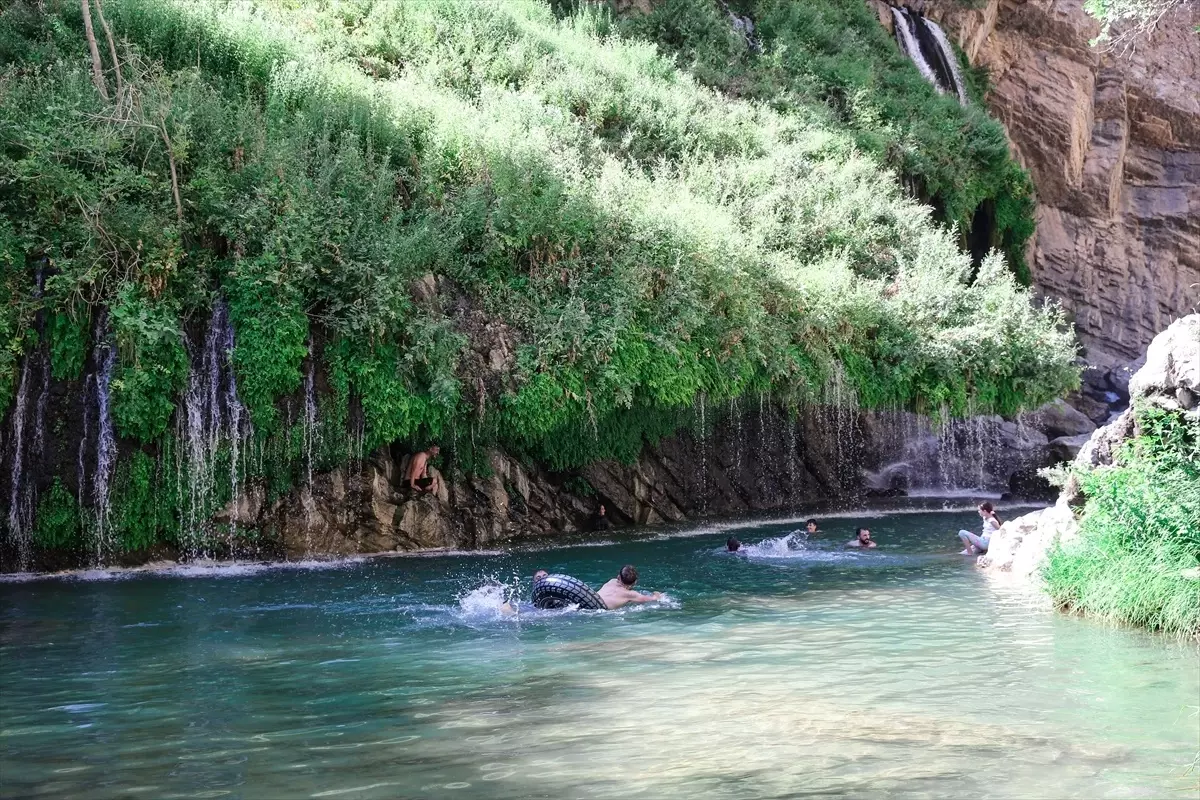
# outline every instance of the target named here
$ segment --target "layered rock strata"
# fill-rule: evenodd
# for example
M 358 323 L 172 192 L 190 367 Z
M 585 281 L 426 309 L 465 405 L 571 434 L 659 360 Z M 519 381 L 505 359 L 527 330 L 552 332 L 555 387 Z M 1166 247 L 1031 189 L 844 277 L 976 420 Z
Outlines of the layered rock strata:
M 1099 24 L 1082 10 L 1082 0 L 988 0 L 974 9 L 948 0 L 900 4 L 917 7 L 949 30 L 972 64 L 987 68 L 990 77 L 989 108 L 1005 125 L 1018 159 L 1030 170 L 1037 190 L 1037 232 L 1031 246 L 1030 263 L 1035 283 L 1041 294 L 1059 299 L 1073 316 L 1089 362 L 1105 369 L 1137 358 L 1153 337 L 1174 318 L 1194 311 L 1200 295 L 1200 37 L 1193 32 L 1200 23 L 1200 4 L 1185 4 L 1134 50 L 1111 54 L 1089 44 L 1099 33 Z

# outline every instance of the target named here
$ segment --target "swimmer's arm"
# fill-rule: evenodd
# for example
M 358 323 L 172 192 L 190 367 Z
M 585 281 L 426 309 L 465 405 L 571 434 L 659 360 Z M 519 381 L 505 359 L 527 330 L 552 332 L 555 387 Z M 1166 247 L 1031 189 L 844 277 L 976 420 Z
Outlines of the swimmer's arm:
M 645 603 L 654 602 L 662 599 L 662 592 L 655 592 L 649 595 L 638 592 L 630 592 L 629 599 L 630 602 L 639 603 Z

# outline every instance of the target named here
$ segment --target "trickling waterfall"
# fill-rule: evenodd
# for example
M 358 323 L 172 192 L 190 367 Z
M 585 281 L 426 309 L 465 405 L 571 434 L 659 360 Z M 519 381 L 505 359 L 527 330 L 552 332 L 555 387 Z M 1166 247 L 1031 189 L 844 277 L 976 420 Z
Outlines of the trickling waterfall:
M 9 504 L 7 518 L 7 541 L 16 551 L 18 567 L 23 570 L 30 565 L 33 527 L 37 497 L 35 477 L 45 447 L 45 420 L 51 379 L 49 357 L 45 342 L 45 316 L 40 310 L 35 317 L 35 328 L 39 335 L 39 346 L 23 358 L 16 395 L 10 419 L 11 427 L 7 452 L 9 468 Z M 35 279 L 34 300 L 41 300 L 44 288 L 44 272 L 39 268 Z
M 12 416 L 12 432 L 10 438 L 11 467 L 10 480 L 10 500 L 8 518 L 8 534 L 12 543 L 16 546 L 22 570 L 26 566 L 29 554 L 29 535 L 31 527 L 29 493 L 24 481 L 25 444 L 24 437 L 30 368 L 30 359 L 26 358 L 23 365 Z
M 706 513 L 708 508 L 708 496 L 709 492 L 708 479 L 709 433 L 707 428 L 706 413 L 706 400 L 704 392 L 697 395 L 697 429 L 695 435 L 700 451 L 700 455 L 697 473 L 702 514 Z
M 237 391 L 232 362 L 234 334 L 225 302 L 217 300 L 214 304 L 202 348 L 197 354 L 188 343 L 190 368 L 182 412 L 176 414 L 177 441 L 183 445 L 177 455 L 177 469 L 180 479 L 180 499 L 186 506 L 180 515 L 185 552 L 191 557 L 209 557 L 216 542 L 211 518 L 216 502 L 218 460 L 223 456 L 229 459 L 229 499 L 237 500 L 240 488 L 241 460 L 252 430 Z M 232 548 L 234 532 L 232 526 L 224 545 Z
M 102 561 L 104 556 L 111 548 L 110 534 L 107 523 L 110 506 L 110 496 L 111 480 L 117 454 L 117 449 L 111 413 L 111 383 L 116 355 L 115 347 L 104 338 L 103 328 L 99 328 L 96 337 L 96 373 L 94 379 L 97 416 L 96 449 L 96 464 L 94 472 L 92 497 L 96 516 L 96 531 L 95 536 L 97 562 Z
M 953 92 L 964 106 L 968 100 L 957 57 L 943 29 L 936 23 L 907 9 L 891 7 L 897 41 L 903 53 L 915 64 L 922 75 L 942 93 Z
M 749 49 L 755 53 L 762 53 L 762 43 L 755 34 L 755 26 L 750 17 L 735 13 L 725 2 L 721 0 L 721 5 L 729 17 L 732 29 L 744 38 Z
M 981 495 L 1002 493 L 1008 490 L 1007 482 L 1011 471 L 1021 463 L 1020 444 L 1031 432 L 1020 423 L 1009 423 L 996 416 L 973 415 L 963 419 L 953 419 L 947 408 L 941 408 L 936 420 L 920 415 L 898 410 L 873 414 L 870 422 L 873 428 L 871 450 L 877 454 L 879 466 L 865 472 L 866 486 L 876 491 L 942 495 L 958 493 Z
M 304 382 L 305 398 L 303 433 L 304 457 L 306 481 L 306 485 L 312 487 L 313 473 L 314 452 L 318 446 L 319 431 L 317 426 L 318 418 L 318 411 L 315 387 L 315 360 L 312 356 L 313 348 L 310 340 L 309 347 L 310 356 Z

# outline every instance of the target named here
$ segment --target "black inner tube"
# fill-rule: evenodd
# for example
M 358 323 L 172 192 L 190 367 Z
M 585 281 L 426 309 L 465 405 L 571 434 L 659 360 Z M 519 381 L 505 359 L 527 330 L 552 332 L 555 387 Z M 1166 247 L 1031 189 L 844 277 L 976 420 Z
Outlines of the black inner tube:
M 552 574 L 535 583 L 532 593 L 532 602 L 535 607 L 541 609 L 557 609 L 575 605 L 582 609 L 597 610 L 606 610 L 607 608 L 600 596 L 585 583 L 569 575 Z

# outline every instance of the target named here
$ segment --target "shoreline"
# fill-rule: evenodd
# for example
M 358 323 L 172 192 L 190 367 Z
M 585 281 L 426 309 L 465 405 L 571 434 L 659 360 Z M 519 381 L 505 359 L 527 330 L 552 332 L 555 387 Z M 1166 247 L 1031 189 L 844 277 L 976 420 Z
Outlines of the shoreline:
M 839 519 L 858 517 L 873 519 L 894 515 L 966 513 L 975 509 L 974 503 L 961 502 L 969 498 L 957 496 L 926 496 L 907 498 L 891 498 L 876 505 L 807 510 L 803 514 L 790 512 L 774 516 L 730 517 L 659 526 L 632 526 L 595 533 L 601 541 L 589 541 L 589 533 L 561 534 L 549 542 L 547 537 L 513 540 L 509 547 L 472 550 L 448 548 L 423 548 L 400 551 L 385 551 L 339 555 L 310 554 L 296 560 L 226 559 L 157 559 L 133 566 L 99 566 L 35 572 L 0 572 L 0 584 L 17 584 L 59 580 L 120 580 L 144 576 L 195 577 L 236 577 L 274 570 L 307 570 L 344 568 L 375 560 L 399 558 L 470 557 L 504 556 L 511 553 L 544 551 L 581 547 L 610 546 L 627 540 L 689 538 L 766 525 L 803 524 L 808 518 Z M 996 505 L 999 510 L 1025 509 L 1036 510 L 1047 508 L 1050 504 L 1016 500 Z M 917 500 L 915 504 L 894 503 L 901 499 Z

